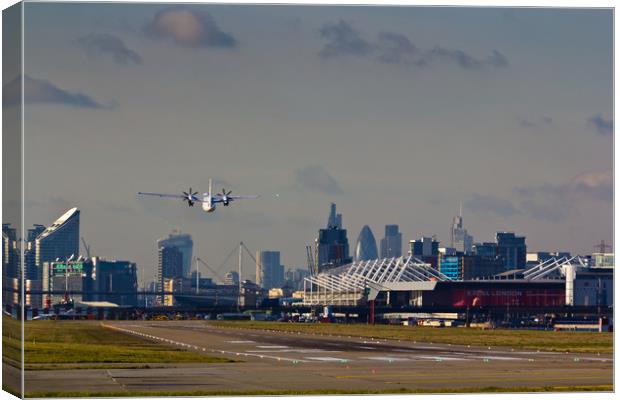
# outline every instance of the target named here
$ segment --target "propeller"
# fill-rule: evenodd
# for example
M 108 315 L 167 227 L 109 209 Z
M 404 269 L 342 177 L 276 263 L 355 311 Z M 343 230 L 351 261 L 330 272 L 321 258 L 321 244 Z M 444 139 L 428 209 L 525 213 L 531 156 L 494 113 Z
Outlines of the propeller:
M 189 207 L 192 207 L 194 204 L 194 196 L 198 194 L 198 192 L 193 192 L 191 186 L 189 189 L 189 192 L 185 192 L 185 191 L 182 192 L 185 197 L 183 200 L 183 201 L 187 201 Z
M 224 187 L 222 190 L 222 198 L 223 204 L 224 206 L 228 206 L 230 201 L 228 198 L 228 197 L 232 192 L 233 191 L 228 191 L 228 193 Z

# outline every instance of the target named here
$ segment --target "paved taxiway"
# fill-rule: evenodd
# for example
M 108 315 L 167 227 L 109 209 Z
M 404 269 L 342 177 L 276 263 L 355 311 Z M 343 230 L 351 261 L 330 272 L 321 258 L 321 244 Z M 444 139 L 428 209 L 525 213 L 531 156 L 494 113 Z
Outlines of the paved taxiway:
M 303 334 L 243 329 L 214 327 L 203 321 L 109 321 L 105 323 L 110 328 L 187 350 L 225 357 L 240 361 L 235 363 L 155 365 L 150 369 L 122 369 L 39 371 L 26 371 L 26 386 L 28 391 L 83 391 L 245 391 L 334 389 L 354 392 L 358 390 L 411 389 L 436 389 L 495 386 L 500 387 L 574 386 L 583 385 L 610 385 L 613 380 L 613 360 L 610 354 L 575 354 L 529 351 L 506 348 L 487 348 L 341 336 Z M 66 381 L 72 381 L 72 387 L 68 389 Z

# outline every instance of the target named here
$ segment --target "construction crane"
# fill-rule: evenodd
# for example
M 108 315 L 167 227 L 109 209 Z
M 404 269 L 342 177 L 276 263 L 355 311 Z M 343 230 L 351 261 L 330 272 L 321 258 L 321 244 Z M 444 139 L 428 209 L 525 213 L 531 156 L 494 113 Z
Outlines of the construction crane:
M 601 242 L 593 247 L 597 250 L 598 250 L 599 253 L 605 253 L 606 248 L 607 249 L 611 250 L 612 247 L 611 246 L 606 244 L 604 240 L 601 240 Z
M 199 257 L 196 257 L 197 260 L 204 265 L 207 269 L 213 273 L 216 278 L 220 280 L 220 282 L 224 282 L 225 280 L 225 279 L 221 277 L 221 276 L 217 271 L 212 268 L 203 260 Z
M 81 240 L 86 252 L 88 260 L 89 259 L 91 258 L 90 247 L 90 245 L 89 247 L 82 236 L 81 239 Z
M 315 275 L 315 269 L 313 257 L 312 252 L 312 247 L 309 245 L 306 246 L 307 260 L 308 270 L 311 275 Z

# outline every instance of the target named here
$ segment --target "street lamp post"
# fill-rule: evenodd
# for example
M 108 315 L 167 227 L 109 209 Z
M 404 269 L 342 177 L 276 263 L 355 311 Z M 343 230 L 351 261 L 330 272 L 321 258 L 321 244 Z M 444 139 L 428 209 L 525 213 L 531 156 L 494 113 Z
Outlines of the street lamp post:
M 71 255 L 71 256 L 65 259 L 65 266 L 64 264 L 65 270 L 65 304 L 68 305 L 69 303 L 68 283 L 68 266 L 70 261 L 74 258 L 74 254 Z

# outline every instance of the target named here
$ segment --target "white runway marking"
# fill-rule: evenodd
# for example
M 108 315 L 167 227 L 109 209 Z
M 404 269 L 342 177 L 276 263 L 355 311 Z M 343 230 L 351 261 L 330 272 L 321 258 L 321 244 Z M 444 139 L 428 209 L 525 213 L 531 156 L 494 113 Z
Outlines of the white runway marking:
M 480 359 L 499 360 L 523 360 L 523 358 L 513 357 L 494 356 L 477 356 L 473 358 L 477 358 Z
M 274 349 L 252 350 L 247 350 L 247 352 L 252 353 L 294 353 L 340 353 L 341 351 L 334 350 L 312 349 L 304 349 L 300 348 L 298 349 L 293 348 L 289 349 Z
M 399 361 L 410 361 L 410 359 L 409 358 L 395 357 L 382 357 L 376 356 L 378 357 L 362 357 L 362 359 L 372 360 L 377 361 L 384 361 L 388 362 Z
M 432 360 L 439 361 L 467 361 L 467 359 L 465 358 L 452 357 L 434 356 L 417 356 L 413 358 L 416 359 Z
M 335 350 L 315 349 L 295 349 L 290 351 L 305 353 L 339 353 L 342 351 L 336 350 Z
M 375 347 L 363 346 L 357 346 L 357 348 L 362 349 L 374 350 L 376 349 Z
M 250 340 L 234 340 L 232 341 L 227 341 L 227 343 L 238 344 L 244 344 L 251 343 L 255 343 L 254 341 Z
M 332 357 L 305 357 L 305 359 L 316 361 L 335 362 L 345 362 L 349 360 L 345 359 L 344 359 Z
M 255 347 L 258 347 L 256 348 L 269 349 L 285 349 L 289 348 L 288 346 L 272 345 L 260 345 Z

